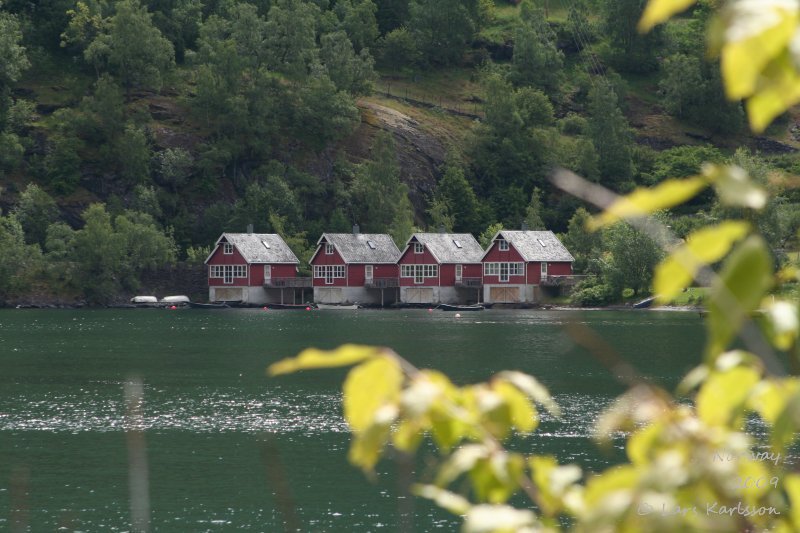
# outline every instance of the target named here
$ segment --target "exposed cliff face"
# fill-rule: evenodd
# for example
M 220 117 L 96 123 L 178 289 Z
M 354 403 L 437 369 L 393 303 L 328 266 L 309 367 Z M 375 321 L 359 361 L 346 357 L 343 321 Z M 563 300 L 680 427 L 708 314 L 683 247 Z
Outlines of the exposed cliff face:
M 417 212 L 424 211 L 425 198 L 433 193 L 439 174 L 439 169 L 445 160 L 446 150 L 442 140 L 433 134 L 422 124 L 410 116 L 399 111 L 374 102 L 361 100 L 359 104 L 362 114 L 362 122 L 354 136 L 359 141 L 348 146 L 348 155 L 362 160 L 369 157 L 369 150 L 375 136 L 382 130 L 391 133 L 394 139 L 401 171 L 401 178 L 409 187 L 412 202 Z

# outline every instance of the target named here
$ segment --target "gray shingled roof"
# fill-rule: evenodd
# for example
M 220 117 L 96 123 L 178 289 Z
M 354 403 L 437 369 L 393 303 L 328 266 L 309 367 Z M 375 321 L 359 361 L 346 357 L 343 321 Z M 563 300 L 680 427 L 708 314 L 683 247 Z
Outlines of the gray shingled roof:
M 493 242 L 500 236 L 511 244 L 522 256 L 526 262 L 539 262 L 543 261 L 552 262 L 573 262 L 574 258 L 555 235 L 552 231 L 520 231 L 502 230 L 493 238 Z
M 323 233 L 318 242 L 318 247 L 324 240 L 334 245 L 339 254 L 346 263 L 385 263 L 394 264 L 400 259 L 400 252 L 391 237 L 387 234 L 345 233 Z
M 414 233 L 408 242 L 407 246 L 415 239 L 427 247 L 427 248 L 440 263 L 477 263 L 481 262 L 484 251 L 472 234 L 463 233 L 459 234 L 451 233 Z M 457 246 L 456 241 L 462 246 Z
M 224 240 L 232 244 L 241 254 L 248 263 L 299 263 L 299 260 L 279 234 L 233 233 L 223 233 L 216 243 L 218 245 Z

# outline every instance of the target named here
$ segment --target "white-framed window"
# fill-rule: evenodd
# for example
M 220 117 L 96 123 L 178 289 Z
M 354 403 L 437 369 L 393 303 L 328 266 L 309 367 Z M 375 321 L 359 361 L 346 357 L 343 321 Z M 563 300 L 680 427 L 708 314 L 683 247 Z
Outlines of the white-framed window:
M 509 249 L 509 244 L 507 240 L 501 239 L 502 240 L 498 240 L 498 249 L 501 251 L 508 251 Z
M 233 283 L 233 278 L 247 278 L 247 265 L 210 265 L 210 270 L 209 274 L 211 278 L 223 279 L 225 283 Z
M 415 283 L 423 283 L 425 278 L 434 278 L 438 277 L 438 265 L 434 264 L 401 264 L 401 277 L 408 278 L 415 278 Z
M 334 253 L 334 248 L 333 244 L 329 243 L 326 243 L 325 246 L 325 254 L 328 255 L 333 255 Z
M 547 262 L 541 262 L 541 275 L 543 278 L 548 276 L 548 266 Z
M 524 275 L 524 263 L 519 262 L 513 263 L 504 262 L 492 263 L 484 263 L 484 275 L 491 276 L 501 275 L 501 273 L 506 274 L 509 276 L 519 276 Z
M 229 255 L 233 254 L 233 245 L 230 243 L 227 243 L 227 242 L 223 244 L 223 252 L 225 255 Z
M 341 278 L 345 278 L 345 265 L 314 265 L 314 278 L 325 279 L 327 284 L 332 284 L 334 279 Z
M 414 244 L 414 253 L 417 254 L 422 254 L 424 251 L 424 247 L 422 243 L 416 242 Z
M 462 280 L 463 272 L 463 265 L 459 264 L 458 263 L 455 267 L 455 277 L 456 281 L 460 281 Z

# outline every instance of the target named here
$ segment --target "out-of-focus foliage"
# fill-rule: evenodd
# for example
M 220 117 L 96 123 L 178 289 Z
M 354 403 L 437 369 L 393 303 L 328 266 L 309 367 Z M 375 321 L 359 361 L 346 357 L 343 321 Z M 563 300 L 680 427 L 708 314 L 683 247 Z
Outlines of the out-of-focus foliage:
M 666 258 L 656 267 L 655 290 L 665 301 L 695 280 L 710 283 L 705 323 L 707 343 L 699 365 L 686 376 L 675 395 L 644 381 L 635 383 L 607 409 L 596 425 L 596 439 L 602 446 L 623 438 L 627 461 L 596 473 L 585 473 L 575 464 L 562 464 L 553 456 L 521 453 L 503 445 L 512 436 L 536 431 L 541 407 L 558 417 L 559 411 L 546 389 L 534 378 L 518 372 L 500 372 L 485 383 L 459 387 L 438 371 L 418 369 L 390 350 L 348 345 L 325 354 L 313 349 L 269 367 L 273 375 L 309 368 L 355 365 L 344 382 L 345 417 L 353 433 L 349 461 L 369 473 L 389 448 L 411 454 L 428 438 L 440 455 L 430 483 L 416 486 L 415 493 L 464 518 L 464 532 L 557 531 L 568 525 L 573 531 L 796 531 L 800 525 L 800 479 L 786 457 L 800 430 L 797 408 L 800 397 L 800 380 L 781 366 L 784 357 L 794 370 L 799 367 L 800 308 L 797 299 L 784 299 L 783 286 L 800 282 L 796 261 L 778 271 L 758 222 L 770 208 L 772 190 L 758 177 L 759 167 L 743 152 L 727 164 L 706 164 L 699 175 L 662 181 L 652 189 L 636 189 L 585 224 L 588 213 L 577 213 L 565 239 L 587 253 L 599 246 L 587 229 L 603 231 L 600 240 L 632 241 L 632 229 L 667 248 Z M 794 29 L 797 21 L 794 3 L 773 1 L 761 3 L 733 2 L 721 19 L 742 32 L 727 35 L 722 64 L 750 59 L 746 74 L 769 86 L 775 79 L 761 75 L 781 50 L 784 24 Z M 670 239 L 661 213 L 693 198 L 707 188 L 713 189 L 724 219 L 711 226 L 689 230 L 683 243 Z M 652 0 L 642 24 L 651 25 L 692 3 L 677 0 Z M 588 298 L 602 298 L 605 288 L 588 281 L 580 291 Z M 754 418 L 763 422 L 764 432 L 757 437 L 746 431 Z M 751 30 L 769 27 L 779 36 L 771 37 Z M 612 262 L 622 255 L 624 246 L 613 245 Z M 728 91 L 742 91 L 747 84 L 740 79 Z M 512 507 L 523 498 L 527 499 L 524 510 Z M 747 105 L 752 117 L 757 103 Z

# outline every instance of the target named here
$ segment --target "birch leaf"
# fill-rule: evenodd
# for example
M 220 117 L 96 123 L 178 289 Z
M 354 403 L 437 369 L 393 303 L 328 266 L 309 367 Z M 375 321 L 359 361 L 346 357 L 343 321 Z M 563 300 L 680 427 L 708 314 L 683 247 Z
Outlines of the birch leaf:
M 603 213 L 589 220 L 589 229 L 594 230 L 611 225 L 622 219 L 636 218 L 648 215 L 660 210 L 669 208 L 683 203 L 693 197 L 708 185 L 707 180 L 699 175 L 685 179 L 676 179 L 666 180 L 654 187 L 649 189 L 639 188 L 630 194 L 619 199 L 606 209 Z
M 637 27 L 640 33 L 644 33 L 650 30 L 656 25 L 666 21 L 672 16 L 685 10 L 696 2 L 696 0 L 650 0 L 647 5 L 639 22 Z
M 659 302 L 667 303 L 677 296 L 680 291 L 689 285 L 699 270 L 704 266 L 720 260 L 726 255 L 735 242 L 743 238 L 749 230 L 750 226 L 746 222 L 728 221 L 715 226 L 701 229 L 688 236 L 686 244 L 677 249 L 656 268 L 654 279 L 654 288 Z
M 284 359 L 273 364 L 268 367 L 269 375 L 274 376 L 296 372 L 297 370 L 328 368 L 352 365 L 381 354 L 385 350 L 378 347 L 346 344 L 334 350 L 327 351 L 314 348 L 306 349 L 296 357 Z

